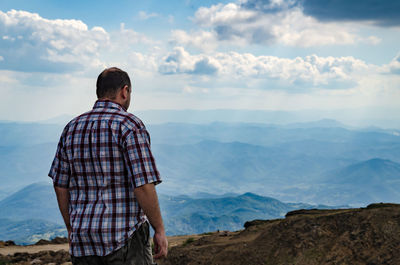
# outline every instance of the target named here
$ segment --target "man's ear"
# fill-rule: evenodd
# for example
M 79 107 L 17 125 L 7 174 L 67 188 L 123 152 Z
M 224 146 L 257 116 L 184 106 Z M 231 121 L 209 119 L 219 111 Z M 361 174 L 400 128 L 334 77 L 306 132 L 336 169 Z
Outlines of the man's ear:
M 123 98 L 124 99 L 128 98 L 130 91 L 130 89 L 128 85 L 124 85 L 126 86 L 122 87 L 121 91 L 121 95 Z

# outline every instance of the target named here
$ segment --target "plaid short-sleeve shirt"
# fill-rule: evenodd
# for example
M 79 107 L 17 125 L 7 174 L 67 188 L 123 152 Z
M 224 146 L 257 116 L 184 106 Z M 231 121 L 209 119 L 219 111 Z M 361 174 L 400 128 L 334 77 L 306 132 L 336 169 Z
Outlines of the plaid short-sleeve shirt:
M 127 240 L 133 233 L 147 218 L 139 205 L 133 192 L 134 188 L 149 183 L 157 184 L 161 182 L 160 176 L 150 149 L 150 137 L 142 121 L 132 114 L 126 112 L 121 105 L 107 100 L 97 100 L 92 110 L 77 117 L 67 124 L 61 136 L 49 174 L 53 181 L 55 186 L 68 188 L 70 196 L 69 211 L 72 230 L 70 241 L 70 253 L 74 256 L 86 256 L 93 255 L 104 256 L 122 247 Z

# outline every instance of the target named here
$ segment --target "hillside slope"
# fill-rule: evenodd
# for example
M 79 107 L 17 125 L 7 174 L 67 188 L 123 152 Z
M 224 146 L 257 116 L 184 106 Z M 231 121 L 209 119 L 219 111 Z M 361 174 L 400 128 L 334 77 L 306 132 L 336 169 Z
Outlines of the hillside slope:
M 247 220 L 260 219 L 271 219 L 283 217 L 287 212 L 299 209 L 308 209 L 315 208 L 324 209 L 333 207 L 322 205 L 312 205 L 301 203 L 285 203 L 273 198 L 261 196 L 251 193 L 246 193 L 238 196 L 204 199 L 193 199 L 187 196 L 171 197 L 173 196 L 160 195 L 160 206 L 163 213 L 166 230 L 167 235 L 177 235 L 198 234 L 211 231 L 222 230 L 228 230 L 233 231 L 241 229 Z
M 398 202 L 400 195 L 400 164 L 386 159 L 375 158 L 366 161 L 362 161 L 328 173 L 322 185 L 315 185 L 313 194 L 315 199 L 324 204 L 338 204 L 338 202 L 345 204 L 364 204 L 374 202 Z
M 63 220 L 59 211 L 56 196 L 53 187 L 50 183 L 43 182 L 39 182 L 27 186 L 0 201 L 0 218 L 4 218 L 16 220 L 41 219 L 54 223 L 63 224 Z
M 214 233 L 196 240 L 191 240 L 181 246 L 175 247 L 170 250 L 168 259 L 159 264 L 167 265 L 214 264 L 228 264 L 272 264 L 276 265 L 285 264 L 309 265 L 320 264 L 400 264 L 400 253 L 397 249 L 400 245 L 400 204 L 373 204 L 366 208 L 334 210 L 301 210 L 288 213 L 286 218 L 267 221 L 255 221 L 248 223 L 246 229 L 238 232 L 230 233 Z

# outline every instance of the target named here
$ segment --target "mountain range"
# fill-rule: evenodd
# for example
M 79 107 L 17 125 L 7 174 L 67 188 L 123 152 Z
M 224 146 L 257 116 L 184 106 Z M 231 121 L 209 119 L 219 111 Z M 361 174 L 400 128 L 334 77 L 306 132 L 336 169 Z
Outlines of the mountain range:
M 237 230 L 248 220 L 259 218 L 267 219 L 283 217 L 286 212 L 296 209 L 317 207 L 322 208 L 332 205 L 364 206 L 376 202 L 400 202 L 400 134 L 398 130 L 388 130 L 377 128 L 353 128 L 331 120 L 324 120 L 315 122 L 289 124 L 227 123 L 217 122 L 206 124 L 171 123 L 147 125 L 152 141 L 152 150 L 164 183 L 157 186 L 168 232 L 170 235 L 200 233 L 217 230 Z M 19 242 L 32 242 L 39 237 L 47 238 L 65 233 L 50 180 L 47 176 L 63 126 L 59 124 L 0 122 L 0 216 L 3 229 L 0 236 L 11 237 Z M 21 226 L 21 235 L 15 228 Z
M 296 209 L 306 209 L 317 208 L 322 209 L 333 208 L 333 206 L 319 205 L 313 205 L 301 203 L 284 203 L 273 198 L 261 196 L 251 193 L 246 193 L 238 196 L 214 198 L 193 199 L 187 196 L 181 196 L 175 197 L 163 195 L 160 196 L 160 205 L 164 215 L 167 233 L 171 235 L 188 234 L 197 234 L 209 231 L 224 230 L 234 231 L 242 228 L 244 223 L 248 220 L 259 219 L 268 219 L 281 218 L 289 211 Z
M 209 192 L 215 194 L 221 194 L 229 192 L 240 194 L 251 192 L 276 198 L 282 201 L 301 201 L 313 204 L 331 203 L 323 197 L 337 187 L 345 187 L 334 183 L 337 174 L 344 178 L 354 170 L 353 180 L 362 178 L 361 173 L 351 166 L 374 159 L 389 160 L 393 163 L 400 163 L 400 134 L 395 130 L 385 130 L 377 128 L 359 129 L 351 128 L 331 120 L 323 120 L 315 122 L 282 125 L 266 124 L 226 123 L 216 122 L 209 124 L 194 124 L 172 123 L 153 125 L 148 125 L 152 141 L 152 149 L 164 182 L 159 188 L 162 193 L 174 196 L 181 194 L 191 195 L 200 192 Z M 56 149 L 57 141 L 62 129 L 60 124 L 14 123 L 0 123 L 0 178 L 3 183 L 0 187 L 0 200 L 29 184 L 41 181 L 49 181 L 47 174 Z M 386 186 L 392 184 L 383 182 L 384 187 L 375 190 L 366 187 L 372 183 L 363 181 L 357 188 L 363 190 L 368 190 L 370 195 L 353 201 L 352 190 L 346 189 L 337 196 L 333 204 L 366 204 L 381 200 L 399 201 L 399 197 L 391 190 L 392 197 L 383 196 L 379 190 L 386 190 Z M 385 174 L 385 167 L 390 167 L 389 163 L 383 163 L 382 168 L 377 168 L 374 174 Z M 394 176 L 400 176 L 394 167 Z M 344 185 L 349 186 L 350 180 Z
M 315 198 L 319 198 L 320 203 L 334 204 L 338 202 L 345 203 L 350 203 L 362 205 L 365 201 L 374 202 L 400 202 L 400 164 L 389 160 L 375 158 L 350 165 L 340 169 L 329 172 L 321 184 L 313 187 L 318 186 L 319 190 L 314 190 Z
M 42 239 L 48 240 L 57 237 L 66 237 L 67 233 L 65 226 L 51 222 L 46 221 L 41 219 L 29 219 L 18 221 L 10 219 L 4 218 L 0 218 L 0 236 L 1 240 L 11 240 L 18 244 L 24 245 L 27 244 L 33 244 L 37 242 Z
M 258 218 L 283 218 L 288 211 L 304 208 L 331 208 L 323 205 L 313 205 L 298 203 L 284 203 L 275 199 L 261 196 L 251 193 L 224 197 L 208 195 L 207 198 L 192 198 L 188 196 L 172 196 L 160 194 L 159 199 L 164 219 L 167 234 L 172 235 L 202 233 L 219 230 L 237 230 L 241 228 L 245 221 Z M 59 212 L 55 195 L 52 185 L 48 183 L 36 183 L 28 186 L 0 201 L 0 240 L 13 240 L 20 244 L 35 243 L 39 238 L 49 239 L 66 233 L 61 216 Z

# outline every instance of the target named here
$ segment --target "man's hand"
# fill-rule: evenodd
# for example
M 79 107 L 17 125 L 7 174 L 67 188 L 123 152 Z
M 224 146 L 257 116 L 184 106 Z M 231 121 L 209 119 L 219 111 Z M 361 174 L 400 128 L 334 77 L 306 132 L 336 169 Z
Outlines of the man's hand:
M 154 259 L 162 258 L 167 256 L 168 248 L 168 244 L 162 219 L 159 206 L 158 199 L 154 184 L 150 183 L 133 189 L 137 199 L 140 206 L 148 218 L 155 232 L 153 240 L 155 249 L 155 254 Z
M 163 231 L 162 233 L 156 232 L 154 235 L 153 239 L 154 245 L 155 254 L 154 257 L 156 259 L 164 258 L 167 256 L 168 250 L 168 242 L 165 234 Z

